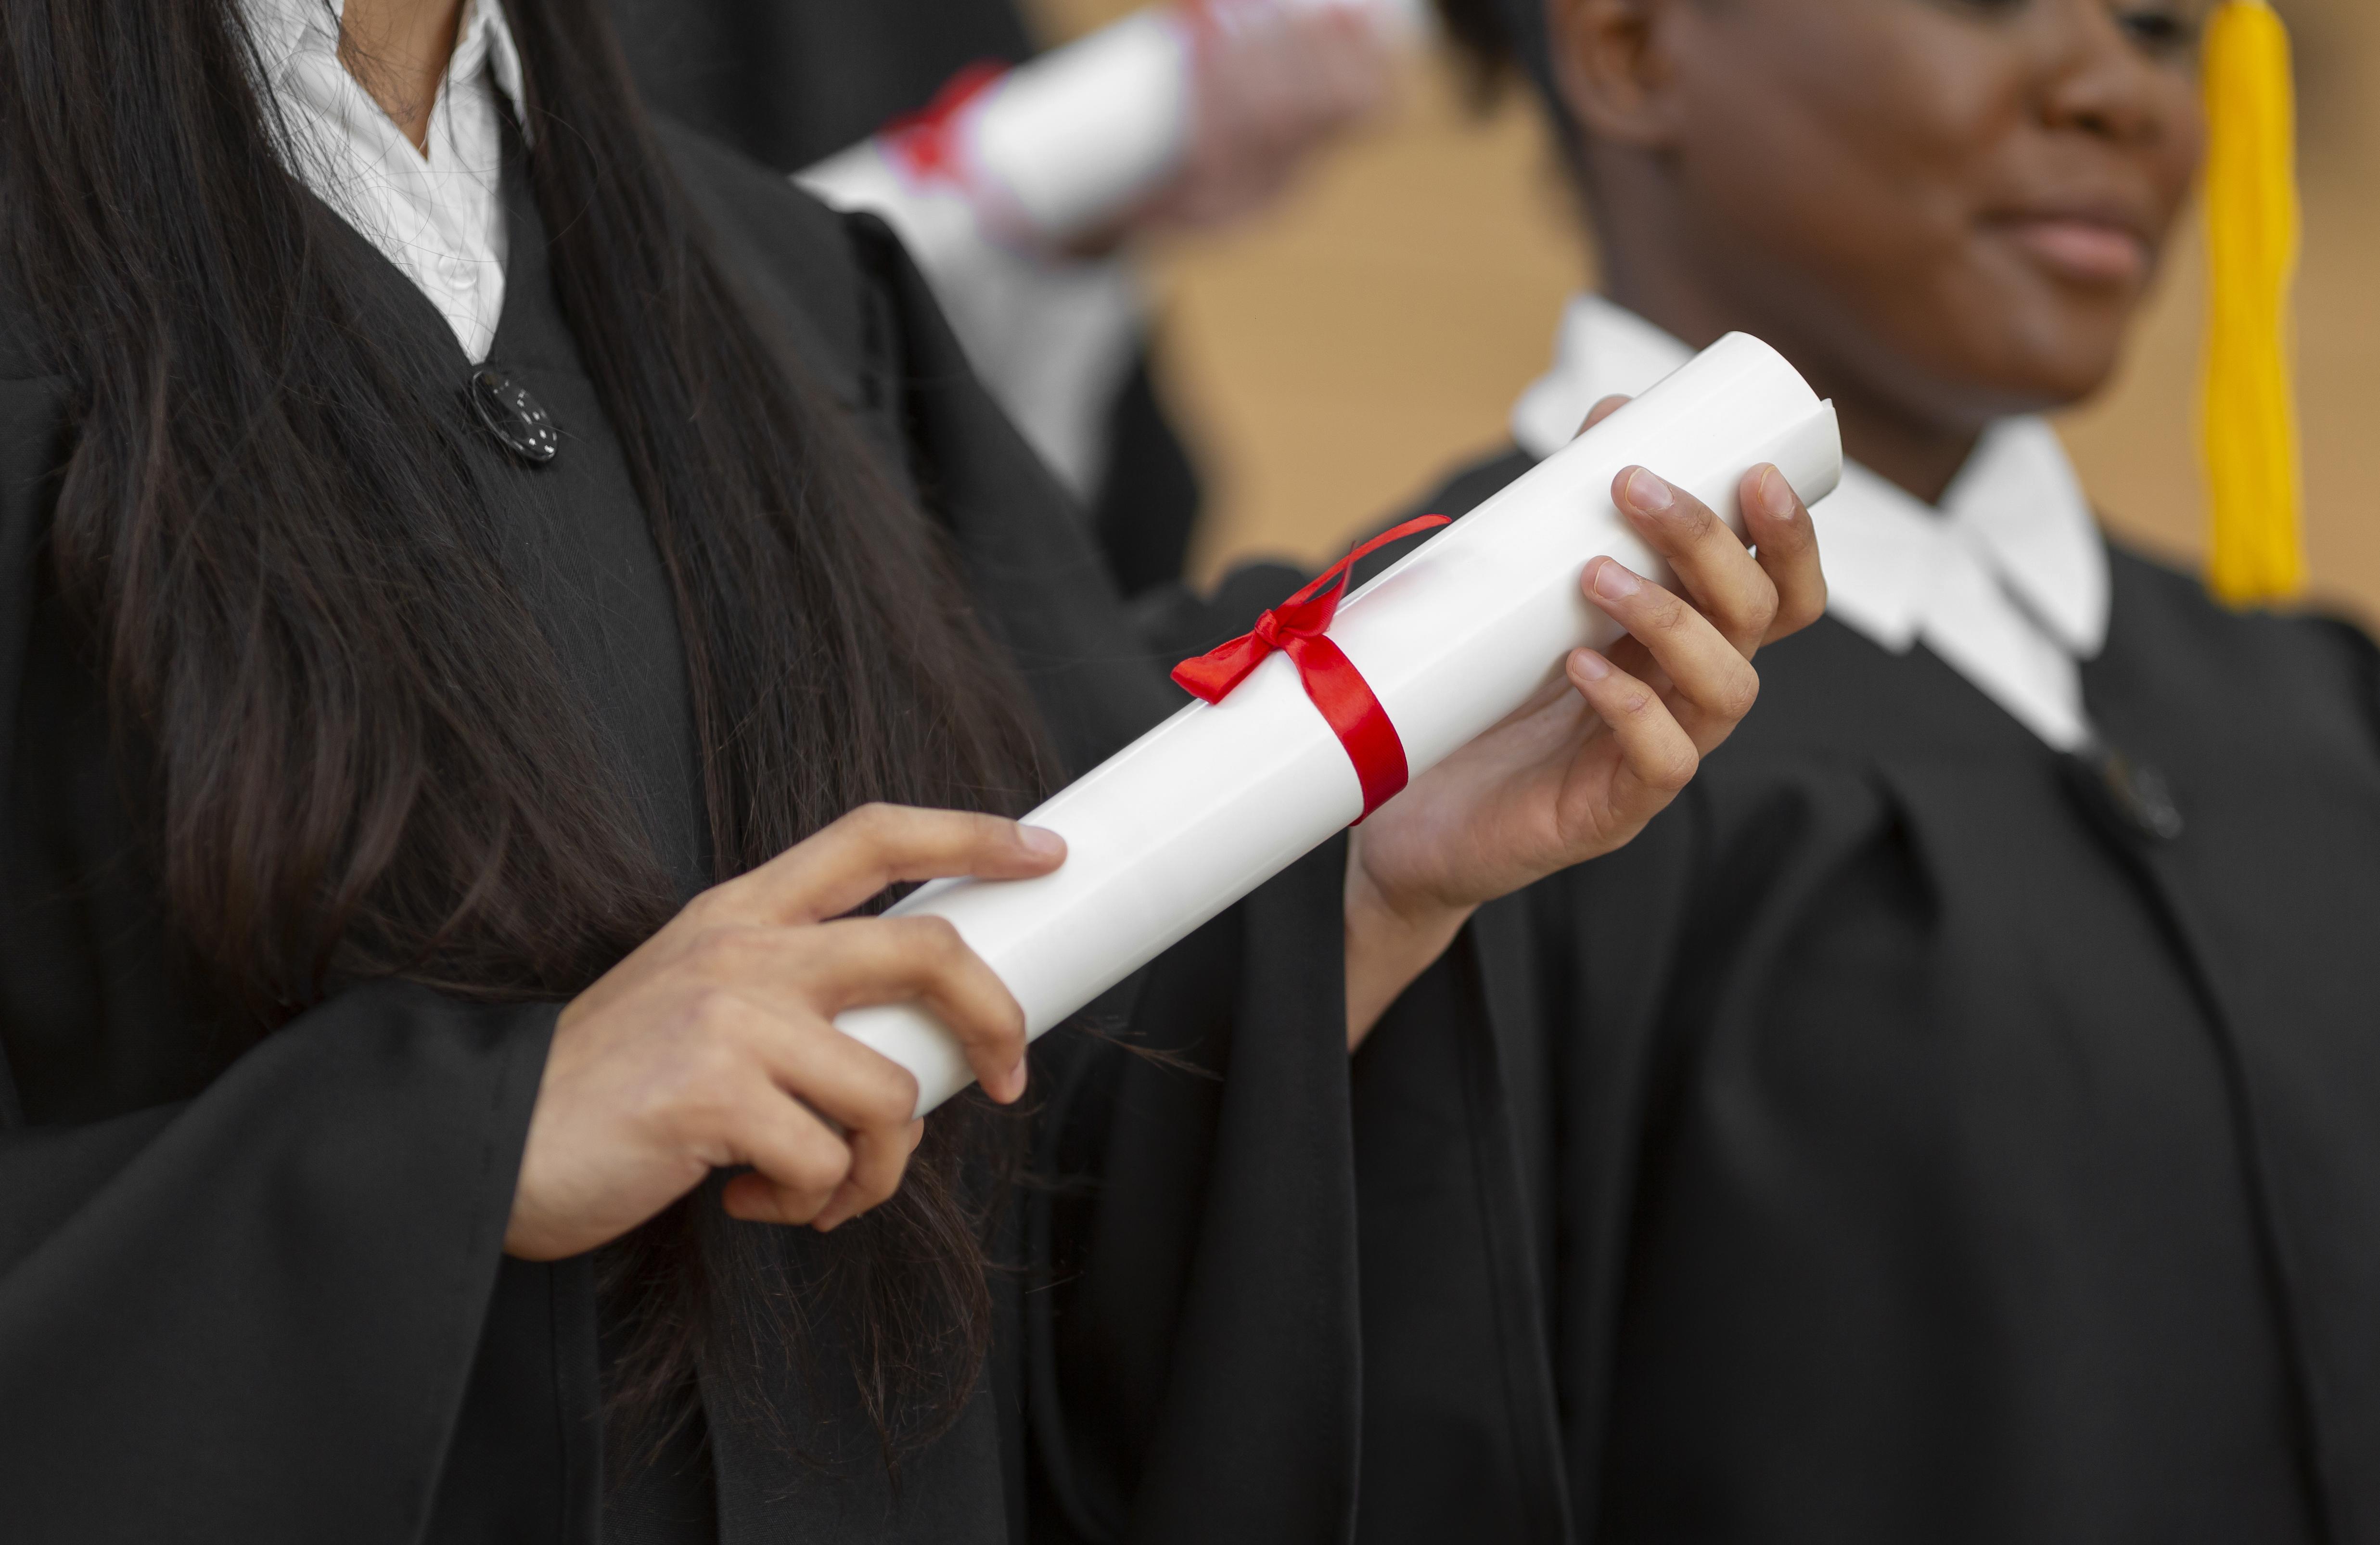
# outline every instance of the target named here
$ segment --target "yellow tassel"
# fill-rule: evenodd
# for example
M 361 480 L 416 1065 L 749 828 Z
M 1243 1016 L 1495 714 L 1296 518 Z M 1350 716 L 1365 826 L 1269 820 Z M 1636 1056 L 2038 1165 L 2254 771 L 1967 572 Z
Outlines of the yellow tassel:
M 2213 516 L 2208 580 L 2216 596 L 2234 605 L 2251 605 L 2291 597 L 2305 580 L 2300 529 L 2299 441 L 2285 337 L 2288 294 L 2299 249 L 2299 212 L 2293 165 L 2293 109 L 2289 36 L 2266 0 L 2225 0 L 2212 18 L 2204 41 L 2204 96 L 2209 136 L 2204 191 L 2210 297 L 2202 377 L 2201 433 Z

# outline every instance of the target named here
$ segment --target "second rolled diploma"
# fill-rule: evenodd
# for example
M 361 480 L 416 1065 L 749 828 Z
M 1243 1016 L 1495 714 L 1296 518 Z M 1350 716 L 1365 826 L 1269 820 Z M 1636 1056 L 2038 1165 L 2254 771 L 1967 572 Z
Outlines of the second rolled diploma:
M 1819 502 L 1840 481 L 1842 456 L 1833 411 L 1768 345 L 1738 333 L 1725 337 L 1347 598 L 1328 631 L 1388 713 L 1414 777 L 1510 714 L 1559 675 L 1571 650 L 1609 645 L 1621 629 L 1581 595 L 1584 566 L 1601 554 L 1663 579 L 1667 569 L 1625 523 L 1609 497 L 1613 478 L 1628 465 L 1645 465 L 1699 498 L 1742 533 L 1737 488 L 1752 467 L 1773 462 L 1807 504 Z M 892 909 L 945 917 L 1013 991 L 1038 1038 L 1355 820 L 1365 798 L 1348 750 L 1307 696 L 1293 661 L 1275 653 L 1219 703 L 1194 702 L 1024 818 L 1065 838 L 1069 856 L 1058 871 L 1031 881 L 933 882 Z M 835 1023 L 917 1076 L 920 1115 L 972 1082 L 958 1043 L 926 1009 L 910 1003 L 847 1011 Z
M 797 180 L 837 208 L 903 209 L 919 230 L 904 235 L 931 241 L 930 223 L 965 218 L 984 237 L 1024 250 L 1055 249 L 1125 214 L 1177 168 L 1189 147 L 1195 109 L 1192 74 L 1201 30 L 1260 24 L 1265 12 L 1342 11 L 1364 20 L 1385 42 L 1404 43 L 1423 36 L 1430 25 L 1427 0 L 1185 0 L 1142 10 L 1011 70 L 962 73 L 938 103 L 915 119 L 805 169 Z M 953 205 L 942 213 L 910 210 L 918 200 L 938 196 Z

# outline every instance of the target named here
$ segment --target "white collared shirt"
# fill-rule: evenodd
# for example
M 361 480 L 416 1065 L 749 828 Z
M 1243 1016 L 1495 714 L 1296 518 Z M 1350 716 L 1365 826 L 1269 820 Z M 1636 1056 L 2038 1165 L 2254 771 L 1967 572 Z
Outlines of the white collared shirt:
M 1865 468 L 1848 462 L 1840 489 L 1812 511 L 1829 588 L 1828 613 L 1895 654 L 1923 643 L 2045 742 L 2058 749 L 2077 749 L 2094 737 L 2082 701 L 2080 665 L 2103 649 L 2109 621 L 2109 577 L 2107 553 L 2078 480 L 2053 428 L 2036 416 L 1998 420 L 1986 431 L 1937 507 L 1925 504 Z M 1566 306 L 1551 370 L 1528 388 L 1512 411 L 1512 430 L 1521 448 L 1540 460 L 1567 443 L 1595 403 L 1607 395 L 1640 393 L 1690 359 L 1693 350 L 1660 328 L 1597 296 L 1580 295 Z
M 521 66 L 498 0 L 466 0 L 453 55 L 431 111 L 424 152 L 419 152 L 337 58 L 342 0 L 243 0 L 244 13 L 268 93 L 281 115 L 290 168 L 408 276 L 445 318 L 472 362 L 486 359 L 502 312 L 505 288 L 506 229 L 501 192 L 503 99 L 522 102 Z

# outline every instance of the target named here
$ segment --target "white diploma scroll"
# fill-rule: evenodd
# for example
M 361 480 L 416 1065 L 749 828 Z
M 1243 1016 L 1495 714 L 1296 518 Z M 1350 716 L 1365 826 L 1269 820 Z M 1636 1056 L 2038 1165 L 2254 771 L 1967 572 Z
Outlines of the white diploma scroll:
M 962 107 L 955 126 L 960 182 L 990 235 L 1026 246 L 1061 246 L 1126 213 L 1175 171 L 1187 149 L 1192 129 L 1194 25 L 1230 27 L 1259 24 L 1264 12 L 1340 9 L 1364 16 L 1385 40 L 1401 43 L 1419 37 L 1429 24 L 1427 0 L 1210 0 L 1206 20 L 1195 24 L 1172 5 L 1147 8 L 1015 67 Z M 868 140 L 806 170 L 798 180 L 836 207 L 881 209 L 917 193 L 880 140 Z
M 1727 336 L 1346 598 L 1328 633 L 1359 670 L 1400 734 L 1413 778 L 1514 711 L 1558 675 L 1573 648 L 1609 646 L 1622 630 L 1582 597 L 1581 572 L 1599 554 L 1666 581 L 1668 571 L 1619 515 L 1609 495 L 1618 471 L 1639 463 L 1691 492 L 1742 532 L 1737 487 L 1751 467 L 1773 462 L 1807 503 L 1833 490 L 1842 463 L 1834 412 L 1768 345 L 1740 333 Z M 1025 817 L 1067 840 L 1068 858 L 1053 874 L 1020 882 L 941 881 L 920 888 L 892 911 L 945 917 L 1016 996 L 1032 1036 L 1043 1034 L 1356 819 L 1363 797 L 1350 756 L 1309 699 L 1289 657 L 1274 653 L 1220 704 L 1193 703 Z M 957 1042 L 924 1008 L 910 1003 L 847 1011 L 835 1023 L 917 1076 L 921 1115 L 973 1081 Z
M 1127 212 L 1176 168 L 1189 143 L 1192 115 L 1189 27 L 1167 7 L 1135 14 L 1017 68 L 988 97 L 974 139 L 975 154 L 1031 229 L 1048 240 L 1062 241 L 1095 229 Z M 1390 41 L 1403 42 L 1420 34 L 1427 7 L 1415 0 L 1225 0 L 1214 8 L 1214 26 L 1234 26 L 1233 10 L 1342 8 L 1364 16 Z

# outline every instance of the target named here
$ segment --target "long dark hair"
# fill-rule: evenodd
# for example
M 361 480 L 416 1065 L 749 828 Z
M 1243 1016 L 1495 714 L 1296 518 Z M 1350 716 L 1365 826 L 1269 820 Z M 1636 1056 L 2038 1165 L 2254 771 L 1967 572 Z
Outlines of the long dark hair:
M 467 456 L 458 398 L 426 400 L 369 300 L 378 260 L 285 170 L 235 0 L 10 0 L 0 11 L 0 269 L 70 391 L 75 432 L 58 487 L 53 546 L 60 591 L 88 629 L 151 828 L 170 924 L 223 1013 L 265 1031 L 351 983 L 401 977 L 480 1001 L 571 996 L 669 918 L 673 888 L 535 619 L 497 561 L 495 516 Z M 606 20 L 590 0 L 507 0 L 527 77 L 530 176 L 549 231 L 554 287 L 619 441 L 676 594 L 718 874 L 740 873 L 867 799 L 1014 809 L 1041 776 L 1029 714 L 971 615 L 940 538 L 723 274 L 629 84 Z M 866 1408 L 895 1451 L 934 1433 L 963 1405 L 983 1358 L 990 1316 L 964 1110 L 938 1120 L 899 1198 L 826 1241 L 801 1244 L 684 1204 L 613 1252 L 611 1280 L 631 1339 L 615 1372 L 629 1417 L 681 1407 L 697 1371 L 730 1391 L 764 1392 L 806 1314 L 825 1314 Z

